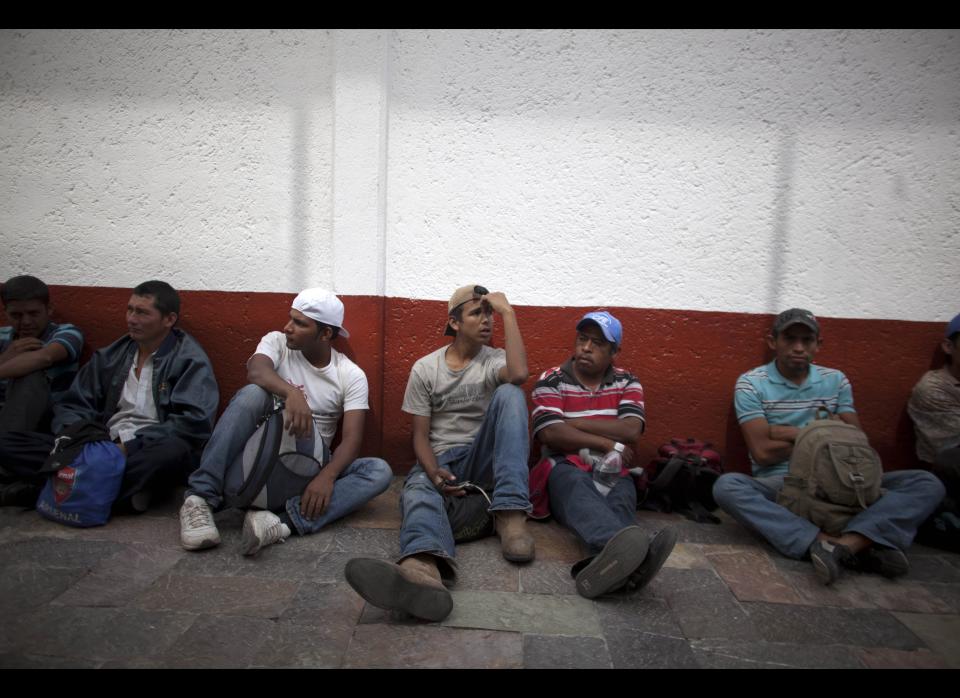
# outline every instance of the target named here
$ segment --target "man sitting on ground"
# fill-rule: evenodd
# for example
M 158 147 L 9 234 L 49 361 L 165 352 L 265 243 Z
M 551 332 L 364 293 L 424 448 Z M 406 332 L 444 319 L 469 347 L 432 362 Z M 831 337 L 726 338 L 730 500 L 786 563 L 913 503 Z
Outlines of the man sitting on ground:
M 742 375 L 737 382 L 733 403 L 749 450 L 754 478 L 740 473 L 726 473 L 717 480 L 713 493 L 717 504 L 746 527 L 759 533 L 784 555 L 797 559 L 810 558 L 821 581 L 829 585 L 839 577 L 841 565 L 877 572 L 891 579 L 908 573 L 909 565 L 905 552 L 912 542 L 918 527 L 936 507 L 945 493 L 942 484 L 928 472 L 913 470 L 884 473 L 881 486 L 887 491 L 872 505 L 849 521 L 839 536 L 829 536 L 817 526 L 776 503 L 776 495 L 782 488 L 797 435 L 824 407 L 837 419 L 860 428 L 860 421 L 854 408 L 851 384 L 842 372 L 811 363 L 822 343 L 819 323 L 810 311 L 793 308 L 778 315 L 766 340 L 775 360 Z
M 128 333 L 107 347 L 96 351 L 90 361 L 81 369 L 59 403 L 54 407 L 53 432 L 59 434 L 72 424 L 84 420 L 102 423 L 126 457 L 125 472 L 113 511 L 145 512 L 152 497 L 168 494 L 195 468 L 200 451 L 212 432 L 219 397 L 217 385 L 209 359 L 197 341 L 176 326 L 180 315 L 180 297 L 166 281 L 148 281 L 134 288 L 126 309 Z M 0 435 L 0 465 L 16 474 L 28 488 L 27 496 L 16 503 L 27 505 L 35 503 L 45 479 L 36 475 L 54 445 L 54 436 L 35 432 L 15 432 Z
M 529 449 L 526 401 L 520 386 L 528 376 L 526 356 L 515 314 L 503 292 L 491 293 L 478 284 L 458 288 L 449 301 L 446 334 L 456 337 L 453 342 L 419 359 L 412 367 L 402 407 L 413 416 L 413 448 L 418 461 L 407 477 L 401 497 L 402 523 L 400 534 L 401 559 L 398 565 L 375 559 L 357 558 L 347 563 L 346 580 L 367 602 L 385 609 L 404 611 L 418 618 L 439 622 L 451 612 L 454 603 L 442 580 L 452 582 L 456 574 L 454 535 L 445 510 L 443 495 L 461 496 L 465 493 L 456 485 L 468 481 L 493 492 L 491 506 L 503 556 L 511 562 L 527 562 L 534 558 L 534 542 L 525 525 L 529 505 L 527 464 Z M 496 312 L 504 321 L 505 349 L 489 348 Z
M 572 570 L 578 592 L 589 599 L 620 589 L 635 591 L 646 585 L 657 573 L 677 542 L 674 529 L 661 529 L 652 539 L 636 523 L 637 494 L 635 484 L 626 469 L 634 462 L 634 447 L 646 427 L 643 389 L 636 376 L 612 364 L 622 345 L 622 324 L 606 310 L 586 313 L 577 324 L 573 356 L 561 366 L 543 372 L 533 391 L 533 431 L 543 445 L 543 458 L 531 472 L 530 481 L 534 517 L 547 517 L 548 511 L 563 525 L 575 532 L 588 548 L 590 557 L 575 564 Z M 591 473 L 599 459 L 619 453 L 623 465 L 613 486 L 597 485 Z M 590 450 L 586 461 L 580 456 L 581 448 Z
M 928 465 L 933 473 L 944 483 L 947 493 L 938 510 L 920 529 L 918 539 L 921 543 L 956 551 L 960 550 L 960 313 L 948 323 L 941 346 L 946 358 L 946 364 L 939 369 L 926 372 L 914 388 L 908 404 L 908 412 L 914 424 L 917 457 Z
M 19 431 L 48 431 L 53 406 L 69 387 L 78 370 L 83 338 L 81 331 L 74 325 L 50 321 L 52 310 L 47 284 L 35 277 L 24 275 L 11 278 L 0 288 L 0 295 L 5 313 L 12 325 L 0 328 L 0 432 Z
M 946 358 L 946 364 L 939 369 L 928 371 L 915 386 L 908 404 L 908 411 L 914 423 L 916 438 L 916 451 L 919 459 L 929 464 L 935 464 L 941 457 L 954 462 L 960 462 L 960 347 L 960 313 L 947 324 L 945 337 L 940 344 Z
M 244 555 L 253 555 L 267 545 L 283 541 L 294 531 L 301 535 L 312 533 L 362 506 L 389 487 L 393 474 L 388 464 L 380 458 L 357 458 L 363 436 L 368 399 L 368 384 L 363 370 L 330 345 L 337 336 L 350 337 L 343 325 L 344 305 L 333 293 L 315 287 L 301 292 L 294 300 L 283 332 L 275 331 L 264 336 L 247 365 L 250 384 L 237 392 L 222 416 L 204 452 L 199 468 L 190 477 L 181 515 L 181 542 L 185 549 L 196 550 L 217 546 L 221 540 L 211 512 L 223 506 L 226 487 L 236 490 L 243 481 L 242 458 L 245 445 L 257 428 L 258 420 L 281 398 L 284 402 L 284 428 L 297 439 L 308 441 L 314 457 L 322 463 L 324 448 L 332 443 L 341 416 L 343 420 L 342 441 L 328 462 L 300 493 L 290 497 L 278 512 L 249 510 L 244 519 L 242 545 Z

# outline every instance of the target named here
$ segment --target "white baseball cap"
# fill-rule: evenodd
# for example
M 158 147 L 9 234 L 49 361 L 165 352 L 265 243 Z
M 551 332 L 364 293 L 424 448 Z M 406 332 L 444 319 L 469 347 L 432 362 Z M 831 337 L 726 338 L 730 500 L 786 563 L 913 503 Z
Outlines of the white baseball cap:
M 349 339 L 349 332 L 343 327 L 344 307 L 338 297 L 331 292 L 321 288 L 311 288 L 302 291 L 297 295 L 292 304 L 292 308 L 297 310 L 306 316 L 318 322 L 340 328 L 339 335 Z

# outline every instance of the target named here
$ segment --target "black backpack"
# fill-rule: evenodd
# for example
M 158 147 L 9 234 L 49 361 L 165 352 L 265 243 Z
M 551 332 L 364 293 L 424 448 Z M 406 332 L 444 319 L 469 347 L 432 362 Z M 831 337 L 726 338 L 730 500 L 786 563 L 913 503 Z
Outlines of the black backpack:
M 713 485 L 723 470 L 719 453 L 712 449 L 712 444 L 691 438 L 685 440 L 675 439 L 659 448 L 659 458 L 654 458 L 638 481 L 638 508 L 655 511 L 681 513 L 687 518 L 700 523 L 721 523 L 719 518 L 711 514 L 718 507 L 712 496 Z
M 492 501 L 483 487 L 470 483 L 464 483 L 465 496 L 443 495 L 445 510 L 453 532 L 454 542 L 459 543 L 475 540 L 493 535 L 494 531 L 494 516 L 487 511 Z

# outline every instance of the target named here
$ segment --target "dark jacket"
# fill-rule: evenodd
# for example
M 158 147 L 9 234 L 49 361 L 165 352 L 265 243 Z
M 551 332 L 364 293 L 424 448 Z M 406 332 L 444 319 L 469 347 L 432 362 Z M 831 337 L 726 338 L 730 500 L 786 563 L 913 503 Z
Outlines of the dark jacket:
M 153 395 L 160 423 L 141 428 L 133 441 L 126 444 L 128 454 L 149 443 L 175 436 L 184 440 L 194 449 L 200 449 L 211 435 L 219 400 L 219 393 L 212 366 L 205 352 L 196 340 L 181 330 L 174 328 L 159 347 L 153 359 Z M 127 335 L 107 347 L 96 351 L 89 362 L 83 366 L 59 404 L 55 406 L 52 426 L 54 434 L 59 434 L 69 425 L 80 420 L 91 420 L 106 424 L 118 410 L 118 403 L 131 366 L 137 354 L 137 344 Z

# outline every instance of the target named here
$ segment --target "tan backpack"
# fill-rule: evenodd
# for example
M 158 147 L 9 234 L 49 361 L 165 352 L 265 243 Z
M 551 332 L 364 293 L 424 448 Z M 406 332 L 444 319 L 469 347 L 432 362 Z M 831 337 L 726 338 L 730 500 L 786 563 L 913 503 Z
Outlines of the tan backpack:
M 873 504 L 881 495 L 882 464 L 877 453 L 869 444 L 866 434 L 855 426 L 829 418 L 815 420 L 802 429 L 796 438 L 783 488 L 778 495 L 777 502 L 799 516 L 806 518 L 829 535 L 840 535 L 849 520 Z

